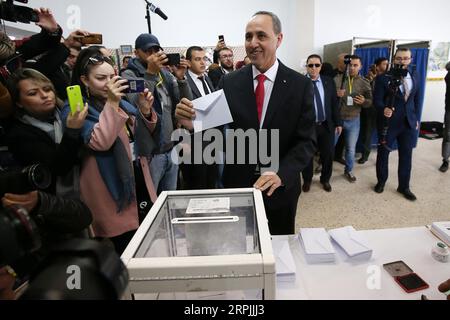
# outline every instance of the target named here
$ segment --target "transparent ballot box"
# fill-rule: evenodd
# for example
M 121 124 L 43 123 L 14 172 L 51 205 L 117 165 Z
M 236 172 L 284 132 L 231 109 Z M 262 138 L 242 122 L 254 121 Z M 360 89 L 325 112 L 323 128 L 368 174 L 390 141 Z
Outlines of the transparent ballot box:
M 121 257 L 129 272 L 129 295 L 152 293 L 181 293 L 250 290 L 261 292 L 258 296 L 264 299 L 275 299 L 275 264 L 261 191 L 250 189 L 230 189 L 162 192 Z

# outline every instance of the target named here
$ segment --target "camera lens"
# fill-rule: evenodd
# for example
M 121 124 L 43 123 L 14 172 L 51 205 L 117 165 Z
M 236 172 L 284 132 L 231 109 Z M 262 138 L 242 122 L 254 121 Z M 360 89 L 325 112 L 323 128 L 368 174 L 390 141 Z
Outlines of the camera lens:
M 30 185 L 35 189 L 43 190 L 49 187 L 51 183 L 51 175 L 48 169 L 45 167 L 39 164 L 34 164 L 36 165 L 33 165 L 23 169 L 23 172 L 27 175 L 28 179 Z

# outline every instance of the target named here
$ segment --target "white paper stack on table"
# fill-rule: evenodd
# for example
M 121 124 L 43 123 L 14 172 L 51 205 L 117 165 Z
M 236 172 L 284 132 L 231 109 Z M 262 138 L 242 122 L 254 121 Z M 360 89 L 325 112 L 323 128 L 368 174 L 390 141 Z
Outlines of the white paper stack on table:
M 343 250 L 350 258 L 361 259 L 369 259 L 372 255 L 372 249 L 369 245 L 367 240 L 361 232 L 354 229 L 353 226 L 348 226 L 344 227 L 330 230 L 328 232 L 331 237 Z
M 295 280 L 296 270 L 296 266 L 290 248 L 288 239 L 280 239 L 272 238 L 272 247 L 276 262 L 276 270 L 277 280 L 282 281 L 290 282 Z
M 335 251 L 332 245 L 328 234 L 324 228 L 300 228 L 299 240 L 302 244 L 306 254 L 306 259 L 308 263 L 312 263 L 335 262 Z
M 433 222 L 431 226 L 430 231 L 434 234 L 446 244 L 446 245 L 450 246 L 450 221 L 443 221 L 441 222 Z

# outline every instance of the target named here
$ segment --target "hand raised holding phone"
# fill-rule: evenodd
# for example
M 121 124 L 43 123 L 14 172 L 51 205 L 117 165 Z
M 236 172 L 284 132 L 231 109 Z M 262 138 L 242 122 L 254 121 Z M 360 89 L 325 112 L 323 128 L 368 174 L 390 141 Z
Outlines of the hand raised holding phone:
M 149 117 L 151 113 L 152 105 L 153 107 L 154 98 L 153 94 L 146 88 L 144 91 L 139 94 L 138 104 L 140 111 L 145 117 Z
M 119 103 L 121 99 L 126 95 L 123 91 L 129 87 L 127 84 L 128 82 L 129 81 L 118 76 L 114 76 L 107 84 L 108 94 L 107 102 L 109 102 L 113 104 L 116 108 L 116 111 L 119 107 Z
M 88 111 L 88 104 L 83 102 L 83 98 L 81 92 L 79 84 L 74 86 L 70 86 L 66 88 L 70 110 L 71 110 L 67 118 L 66 125 L 68 128 L 75 129 L 80 129 L 84 125 L 84 121 L 87 115 Z

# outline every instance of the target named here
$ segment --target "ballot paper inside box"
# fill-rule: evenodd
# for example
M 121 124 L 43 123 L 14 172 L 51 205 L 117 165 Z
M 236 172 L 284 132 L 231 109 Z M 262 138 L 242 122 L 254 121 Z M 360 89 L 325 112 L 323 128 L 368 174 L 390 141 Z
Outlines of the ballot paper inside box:
M 273 299 L 275 295 L 275 262 L 261 192 L 254 189 L 223 189 L 219 190 L 179 191 L 162 192 L 121 257 L 129 270 L 129 295 L 149 293 L 178 292 L 201 292 L 247 290 L 259 290 L 265 299 Z

